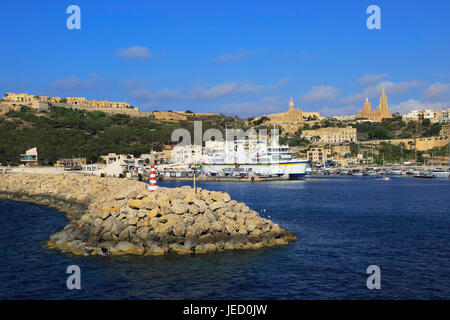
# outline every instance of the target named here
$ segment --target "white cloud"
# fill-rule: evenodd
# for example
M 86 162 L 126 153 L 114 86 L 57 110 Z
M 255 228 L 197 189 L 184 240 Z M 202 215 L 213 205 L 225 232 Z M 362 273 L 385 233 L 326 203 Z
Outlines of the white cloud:
M 230 115 L 237 115 L 243 117 L 248 117 L 261 116 L 267 114 L 278 112 L 284 112 L 287 110 L 289 101 L 280 97 L 276 96 L 269 96 L 253 101 L 246 101 L 242 102 L 228 103 L 220 107 L 219 108 L 222 113 Z
M 450 83 L 443 83 L 437 82 L 432 84 L 425 89 L 423 93 L 432 101 L 438 100 L 438 99 L 442 98 L 442 96 L 450 91 Z
M 388 73 L 383 73 L 379 74 L 365 74 L 358 79 L 357 82 L 361 85 L 367 85 L 376 83 L 385 78 L 388 76 Z
M 413 99 L 409 99 L 398 104 L 393 104 L 389 106 L 389 108 L 391 113 L 398 112 L 402 114 L 404 114 L 417 109 L 424 109 L 424 107 L 423 103 Z
M 152 54 L 150 50 L 146 47 L 140 46 L 132 46 L 132 47 L 120 49 L 116 51 L 116 56 L 122 59 L 134 59 L 141 60 L 150 59 Z
M 155 92 L 152 92 L 139 86 L 129 92 L 131 98 L 141 101 L 172 100 L 201 101 L 207 101 L 235 95 L 254 93 L 260 92 L 263 87 L 246 82 L 234 81 L 236 82 L 226 82 L 208 87 L 201 85 L 196 86 L 184 93 L 180 91 L 166 88 Z
M 404 101 L 398 104 L 394 104 L 389 106 L 391 113 L 398 112 L 402 114 L 405 114 L 413 110 L 428 109 L 433 109 L 431 110 L 440 109 L 445 109 L 449 108 L 450 104 L 450 102 L 446 102 L 442 101 L 438 102 L 428 103 L 421 102 L 413 99 L 409 99 L 411 100 Z
M 311 103 L 315 103 L 334 99 L 338 94 L 340 90 L 332 86 L 315 86 L 307 93 L 302 97 L 302 101 Z
M 99 83 L 101 79 L 102 78 L 97 75 L 92 75 L 86 80 L 82 80 L 75 76 L 68 77 L 66 78 L 58 79 L 54 81 L 49 84 L 50 87 L 55 89 L 70 90 L 78 90 L 89 89 L 98 86 Z
M 196 86 L 191 92 L 191 99 L 196 100 L 206 100 L 215 99 L 235 94 L 256 93 L 260 91 L 262 87 L 247 83 L 237 82 L 228 82 L 215 85 L 209 88 L 202 86 Z
M 269 89 L 276 90 L 282 87 L 284 87 L 290 84 L 294 79 L 291 77 L 286 77 L 281 79 L 276 83 L 268 87 Z
M 360 92 L 356 94 L 350 95 L 341 99 L 341 103 L 346 104 L 363 103 L 366 97 L 371 98 L 379 97 L 382 91 L 383 86 L 384 87 L 387 95 L 393 95 L 405 92 L 423 85 L 423 81 L 412 80 L 414 81 L 405 81 L 396 83 L 389 81 L 380 82 L 374 85 L 369 86 L 365 88 Z

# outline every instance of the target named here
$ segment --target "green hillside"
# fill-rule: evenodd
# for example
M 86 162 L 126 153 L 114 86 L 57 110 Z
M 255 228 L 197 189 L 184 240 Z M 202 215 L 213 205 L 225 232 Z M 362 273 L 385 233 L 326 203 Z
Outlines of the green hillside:
M 19 111 L 11 111 L 0 117 L 0 164 L 19 164 L 19 155 L 29 148 L 37 147 L 39 155 L 39 164 L 54 164 L 59 158 L 79 157 L 86 157 L 88 162 L 98 161 L 100 155 L 112 152 L 137 155 L 144 153 L 149 153 L 151 149 L 159 151 L 167 144 L 176 144 L 170 141 L 172 132 L 178 128 L 187 128 L 193 137 L 193 120 L 202 120 L 204 130 L 211 127 L 218 128 L 243 120 L 220 115 L 197 118 L 188 115 L 188 120 L 176 122 L 162 121 L 144 117 L 136 118 L 121 114 L 110 115 L 102 112 L 96 111 L 91 112 L 58 107 L 52 107 L 49 112 L 39 111 L 24 106 Z

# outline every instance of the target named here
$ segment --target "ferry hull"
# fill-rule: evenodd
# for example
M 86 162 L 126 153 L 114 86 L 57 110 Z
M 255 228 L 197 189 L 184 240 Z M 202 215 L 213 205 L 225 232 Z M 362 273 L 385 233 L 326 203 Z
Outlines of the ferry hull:
M 304 179 L 304 178 L 306 174 L 305 172 L 304 174 L 298 173 L 292 173 L 290 174 L 289 175 L 289 179 L 292 180 L 299 180 Z

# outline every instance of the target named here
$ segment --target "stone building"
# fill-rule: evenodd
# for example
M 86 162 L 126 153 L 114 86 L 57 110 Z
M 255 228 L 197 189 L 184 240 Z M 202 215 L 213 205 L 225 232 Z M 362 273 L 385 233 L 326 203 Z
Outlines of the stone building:
M 450 122 L 450 108 L 449 108 L 445 110 L 434 110 L 434 117 L 433 122 L 447 123 Z
M 6 93 L 5 96 L 1 100 L 2 103 L 11 104 L 19 104 L 29 106 L 35 108 L 39 108 L 39 102 L 54 103 L 61 103 L 63 99 L 59 97 L 40 96 L 27 94 L 28 93 Z M 84 97 L 65 97 L 66 104 L 82 107 L 109 108 L 131 109 L 132 108 L 129 103 L 123 102 L 114 102 L 105 100 L 103 101 L 92 100 L 88 100 Z
M 311 148 L 307 153 L 307 159 L 313 163 L 314 164 L 325 164 L 328 159 L 329 155 L 331 158 L 331 151 L 330 149 L 320 148 Z
M 443 136 L 450 137 L 450 124 L 444 124 L 446 125 L 442 125 L 440 132 L 440 136 Z
M 177 112 L 165 111 L 155 111 L 151 113 L 157 121 L 158 120 L 175 120 L 173 121 L 187 120 L 187 116 L 182 113 Z
M 301 109 L 295 108 L 291 97 L 290 101 L 289 106 L 288 112 L 271 114 L 268 116 L 272 122 L 276 122 L 283 123 L 289 122 L 294 123 L 303 121 L 303 117 Z
M 331 152 L 332 154 L 336 154 L 339 157 L 344 157 L 352 152 L 349 144 L 344 144 L 342 145 L 332 145 L 331 148 Z
M 72 168 L 70 169 L 77 168 L 81 168 L 82 166 L 87 164 L 87 162 L 86 158 L 69 158 L 65 159 L 61 159 L 57 160 L 55 165 L 53 166 L 57 167 Z
M 398 145 L 403 144 L 405 149 L 408 150 L 426 151 L 431 150 L 436 147 L 437 148 L 445 147 L 449 142 L 448 136 L 439 136 L 435 137 L 418 138 L 414 139 L 412 138 L 406 139 L 396 139 L 380 140 L 376 140 L 364 141 L 360 143 L 363 145 L 377 145 L 381 143 L 386 143 L 398 146 Z
M 302 137 L 312 141 L 335 144 L 344 143 L 357 142 L 357 129 L 350 126 L 348 126 L 344 128 L 334 127 L 329 127 L 321 128 L 314 130 L 302 130 Z
M 300 128 L 301 128 L 304 121 L 318 121 L 322 119 L 322 118 L 318 112 L 304 112 L 298 108 L 295 108 L 291 97 L 288 111 L 283 113 L 277 113 L 266 115 L 269 119 L 268 125 L 275 125 L 281 128 L 283 133 L 293 134 Z
M 389 112 L 387 98 L 384 87 L 383 87 L 378 110 L 373 110 L 371 109 L 371 105 L 367 97 L 364 103 L 363 108 L 362 110 L 358 110 L 357 115 L 356 113 L 355 118 L 365 118 L 371 120 L 380 122 L 385 118 L 390 118 L 391 116 Z

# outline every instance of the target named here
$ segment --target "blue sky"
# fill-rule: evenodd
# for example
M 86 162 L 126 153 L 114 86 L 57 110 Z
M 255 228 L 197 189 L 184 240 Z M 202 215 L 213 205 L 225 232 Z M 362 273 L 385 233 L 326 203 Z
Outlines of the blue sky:
M 84 96 L 88 99 L 126 101 L 144 111 L 161 110 L 190 110 L 198 112 L 220 112 L 231 115 L 254 116 L 287 110 L 290 96 L 296 106 L 305 111 L 318 111 L 325 115 L 354 114 L 368 95 L 373 107 L 378 107 L 381 86 L 385 86 L 391 111 L 406 111 L 420 107 L 450 108 L 450 25 L 448 21 L 450 2 L 445 0 L 404 1 L 320 1 L 134 1 L 18 1 L 1 4 L 0 27 L 2 38 L 0 53 L 0 92 L 25 92 L 42 95 L 64 96 Z M 67 8 L 72 3 L 81 8 L 81 30 L 70 30 L 66 28 Z M 366 26 L 367 6 L 377 4 L 381 10 L 381 30 L 369 30 Z

